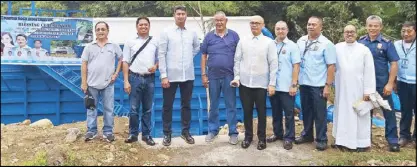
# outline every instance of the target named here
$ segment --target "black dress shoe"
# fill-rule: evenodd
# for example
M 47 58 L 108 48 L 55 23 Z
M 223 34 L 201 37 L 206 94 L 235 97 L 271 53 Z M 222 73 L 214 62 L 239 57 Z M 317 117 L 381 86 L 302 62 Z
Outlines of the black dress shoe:
M 293 146 L 292 141 L 286 140 L 285 142 L 284 140 L 283 148 L 287 150 L 291 150 Z
M 266 148 L 266 142 L 264 141 L 259 141 L 258 144 L 257 148 L 258 150 L 262 150 Z
M 327 149 L 327 143 L 325 142 L 318 142 L 316 145 L 316 149 L 320 151 L 323 151 Z
M 297 144 L 309 143 L 314 142 L 314 139 L 313 138 L 309 139 L 304 137 L 305 136 L 301 136 L 296 138 L 294 143 Z
M 241 147 L 244 148 L 248 148 L 250 145 L 252 141 L 253 140 L 246 140 L 246 139 L 242 141 Z
M 166 146 L 170 146 L 171 142 L 171 135 L 164 135 L 163 140 L 163 145 Z
M 152 138 L 151 136 L 144 136 L 143 138 L 142 136 L 142 141 L 146 142 L 147 145 L 154 146 L 155 144 L 155 143 Z
M 138 141 L 138 137 L 136 136 L 130 136 L 123 142 L 128 143 L 132 143 Z
M 390 144 L 389 147 L 389 151 L 392 152 L 400 152 L 400 148 L 398 144 Z
M 194 144 L 195 142 L 194 143 L 194 138 L 188 133 L 184 133 L 181 135 L 181 139 L 182 137 L 186 142 L 186 143 L 190 144 Z
M 356 152 L 368 152 L 369 151 L 369 147 L 365 147 L 361 148 L 363 147 L 358 147 L 356 150 Z
M 283 140 L 283 138 L 282 137 L 278 137 L 278 136 L 273 135 L 269 137 L 268 137 L 266 141 L 269 143 L 275 142 L 275 141 L 279 140 Z

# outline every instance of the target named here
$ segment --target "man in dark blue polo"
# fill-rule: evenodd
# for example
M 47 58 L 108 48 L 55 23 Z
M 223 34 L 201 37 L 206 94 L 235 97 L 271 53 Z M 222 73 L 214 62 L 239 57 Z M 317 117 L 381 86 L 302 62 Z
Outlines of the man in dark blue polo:
M 382 28 L 382 20 L 379 16 L 373 15 L 367 18 L 366 23 L 366 27 L 368 34 L 360 38 L 358 42 L 364 44 L 369 48 L 373 55 L 376 75 L 376 89 L 378 93 L 382 96 L 384 100 L 388 100 L 389 103 L 392 109 L 393 102 L 391 94 L 395 85 L 395 79 L 397 75 L 398 67 L 397 62 L 399 59 L 399 57 L 392 42 L 388 39 L 384 38 L 380 32 Z M 385 137 L 389 144 L 389 151 L 394 152 L 399 152 L 400 148 L 398 144 L 398 135 L 395 112 L 393 111 L 389 111 L 384 109 L 383 112 L 385 119 Z M 388 64 L 390 64 L 390 69 L 388 65 Z
M 229 143 L 235 145 L 238 141 L 238 133 L 236 129 L 237 120 L 236 117 L 236 88 L 230 86 L 230 82 L 233 80 L 234 74 L 233 70 L 234 64 L 234 57 L 239 38 L 238 34 L 234 31 L 226 28 L 227 19 L 225 13 L 220 11 L 214 15 L 214 20 L 216 25 L 216 29 L 208 33 L 205 38 L 201 47 L 202 55 L 201 63 L 202 81 L 204 87 L 209 88 L 210 108 L 208 115 L 208 133 L 206 137 L 206 142 L 212 142 L 218 134 L 220 125 L 219 120 L 219 109 L 218 109 L 220 97 L 220 93 L 222 92 L 225 100 L 227 116 L 227 122 L 230 128 L 229 133 L 230 138 Z M 206 74 L 206 66 L 208 70 Z

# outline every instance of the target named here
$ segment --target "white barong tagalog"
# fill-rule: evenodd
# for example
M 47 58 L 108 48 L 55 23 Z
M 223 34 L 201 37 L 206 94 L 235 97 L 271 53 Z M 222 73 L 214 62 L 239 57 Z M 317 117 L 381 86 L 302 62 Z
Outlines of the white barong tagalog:
M 370 137 L 371 133 L 371 123 L 370 114 L 366 114 L 362 115 L 355 112 L 353 106 L 355 103 L 363 98 L 365 94 L 371 94 L 376 92 L 376 82 L 374 64 L 372 55 L 369 49 L 365 46 L 357 42 L 351 43 L 341 42 L 336 45 L 337 56 L 335 82 L 336 89 L 335 96 L 335 106 L 333 131 L 332 135 L 335 137 L 336 145 L 341 145 L 351 149 L 370 147 L 371 143 Z

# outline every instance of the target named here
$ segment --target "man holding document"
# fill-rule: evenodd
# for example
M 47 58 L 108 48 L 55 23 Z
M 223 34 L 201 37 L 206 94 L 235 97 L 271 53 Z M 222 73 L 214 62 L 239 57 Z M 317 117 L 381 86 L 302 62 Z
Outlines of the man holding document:
M 333 135 L 335 139 L 335 145 L 340 148 L 346 148 L 350 150 L 364 151 L 371 146 L 371 138 L 370 140 L 371 131 L 370 127 L 371 121 L 368 109 L 368 114 L 355 111 L 353 107 L 355 104 L 370 100 L 369 96 L 376 92 L 376 84 L 374 63 L 371 51 L 364 45 L 356 42 L 356 27 L 349 25 L 344 28 L 344 36 L 345 42 L 337 43 L 336 48 L 337 56 L 335 85 L 336 87 L 334 120 Z

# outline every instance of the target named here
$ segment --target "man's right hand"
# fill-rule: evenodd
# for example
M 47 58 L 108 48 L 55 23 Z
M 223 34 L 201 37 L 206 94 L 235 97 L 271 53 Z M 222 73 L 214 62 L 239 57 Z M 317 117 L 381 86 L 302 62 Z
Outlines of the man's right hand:
M 239 80 L 232 80 L 230 84 L 232 87 L 239 87 L 240 85 L 240 84 Z
M 167 78 L 163 78 L 161 81 L 162 87 L 165 88 L 169 88 L 170 86 L 170 84 L 168 78 L 166 77 Z
M 82 91 L 86 94 L 87 94 L 87 83 L 82 83 L 81 86 Z
M 125 81 L 124 84 L 124 91 L 128 94 L 132 93 L 131 92 L 131 86 L 129 82 L 127 81 Z
M 209 83 L 207 75 L 203 75 L 202 78 L 202 82 L 204 87 L 207 88 L 208 88 L 208 81 Z

